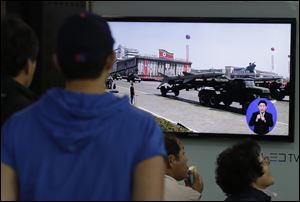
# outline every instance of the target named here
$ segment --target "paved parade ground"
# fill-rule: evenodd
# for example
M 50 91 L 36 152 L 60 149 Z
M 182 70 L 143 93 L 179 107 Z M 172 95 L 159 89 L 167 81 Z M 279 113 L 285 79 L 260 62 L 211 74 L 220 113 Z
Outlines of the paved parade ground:
M 179 96 L 175 97 L 173 93 L 168 93 L 166 97 L 161 96 L 160 91 L 157 87 L 159 86 L 160 82 L 150 81 L 141 81 L 140 83 L 136 82 L 134 83 L 135 93 L 135 106 L 174 123 L 180 123 L 194 132 L 213 133 L 226 133 L 249 134 L 254 134 L 249 128 L 246 121 L 246 116 L 242 111 L 242 106 L 238 103 L 231 104 L 229 108 L 225 108 L 221 103 L 218 109 L 199 105 L 198 92 L 194 90 L 187 91 L 185 90 L 181 90 Z M 288 121 L 289 99 L 287 95 L 283 101 L 272 101 L 276 108 L 277 112 L 277 122 L 274 129 L 268 134 L 277 135 L 288 135 Z M 130 83 L 125 80 L 115 80 L 117 93 L 114 95 L 121 96 L 129 95 L 129 91 Z

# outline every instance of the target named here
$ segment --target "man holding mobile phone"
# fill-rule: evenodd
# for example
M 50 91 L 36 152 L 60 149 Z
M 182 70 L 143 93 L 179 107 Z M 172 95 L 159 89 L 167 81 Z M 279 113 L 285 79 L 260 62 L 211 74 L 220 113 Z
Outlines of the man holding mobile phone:
M 164 200 L 169 201 L 197 201 L 201 199 L 203 188 L 203 182 L 201 176 L 197 173 L 195 169 L 189 170 L 187 164 L 188 159 L 185 155 L 183 143 L 174 135 L 170 134 L 165 134 L 165 145 L 167 152 L 168 157 L 167 158 L 167 163 L 165 177 L 165 187 Z M 184 180 L 185 182 L 185 186 L 178 183 L 178 182 Z

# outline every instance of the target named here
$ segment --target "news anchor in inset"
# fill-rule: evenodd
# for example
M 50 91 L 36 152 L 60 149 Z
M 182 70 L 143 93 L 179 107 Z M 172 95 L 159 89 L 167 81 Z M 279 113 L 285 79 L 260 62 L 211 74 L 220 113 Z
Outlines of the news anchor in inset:
M 267 102 L 264 100 L 262 100 L 258 102 L 258 107 L 259 111 L 253 113 L 250 120 L 249 124 L 250 126 L 254 126 L 254 132 L 261 135 L 269 133 L 269 127 L 273 127 L 274 123 L 273 122 L 273 118 L 272 114 L 267 112 Z

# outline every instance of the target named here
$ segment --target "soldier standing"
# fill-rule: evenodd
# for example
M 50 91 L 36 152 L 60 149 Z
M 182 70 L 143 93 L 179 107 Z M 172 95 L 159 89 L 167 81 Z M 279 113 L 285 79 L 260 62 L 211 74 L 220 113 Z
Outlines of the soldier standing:
M 134 97 L 135 93 L 134 90 L 133 83 L 131 83 L 130 90 L 130 100 L 131 104 L 135 104 L 132 102 L 134 101 Z

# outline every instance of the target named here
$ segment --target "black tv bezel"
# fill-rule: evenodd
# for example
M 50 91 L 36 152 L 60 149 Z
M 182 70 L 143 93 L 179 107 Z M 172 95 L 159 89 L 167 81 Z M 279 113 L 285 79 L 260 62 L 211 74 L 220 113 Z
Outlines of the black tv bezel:
M 199 23 L 247 23 L 251 24 L 255 23 L 257 24 L 261 23 L 263 24 L 267 23 L 272 24 L 290 24 L 291 26 L 290 63 L 290 89 L 289 112 L 289 125 L 288 136 L 266 135 L 241 134 L 225 133 L 205 133 L 177 132 L 163 131 L 167 133 L 172 133 L 176 135 L 181 138 L 210 138 L 237 139 L 252 138 L 258 140 L 274 141 L 289 142 L 294 142 L 295 130 L 295 95 L 296 59 L 296 18 L 265 18 L 267 17 L 260 18 L 228 17 L 154 17 L 136 16 L 112 17 L 102 16 L 108 22 L 169 22 L 174 23 L 178 22 Z

